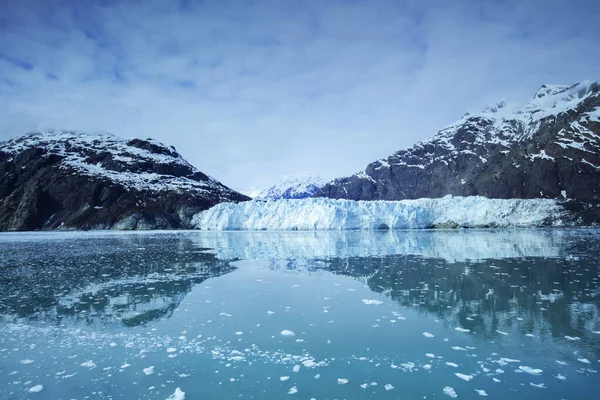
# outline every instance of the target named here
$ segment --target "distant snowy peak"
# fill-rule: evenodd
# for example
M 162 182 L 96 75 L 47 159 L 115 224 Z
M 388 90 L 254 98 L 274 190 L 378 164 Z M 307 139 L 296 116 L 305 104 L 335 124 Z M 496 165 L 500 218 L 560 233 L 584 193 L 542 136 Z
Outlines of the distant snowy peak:
M 253 197 L 260 199 L 296 199 L 307 198 L 312 196 L 325 185 L 329 181 L 314 175 L 305 174 L 301 175 L 293 175 L 284 177 L 279 183 L 264 190 Z
M 500 102 L 477 113 L 464 115 L 461 119 L 441 130 L 436 134 L 406 150 L 401 150 L 384 159 L 373 162 L 363 171 L 349 177 L 340 178 L 326 185 L 316 196 L 368 200 L 395 200 L 426 197 L 440 197 L 450 194 L 460 196 L 480 195 L 493 198 L 532 198 L 539 197 L 593 199 L 600 199 L 600 81 L 584 81 L 571 86 L 559 85 L 542 85 L 530 101 L 519 108 Z

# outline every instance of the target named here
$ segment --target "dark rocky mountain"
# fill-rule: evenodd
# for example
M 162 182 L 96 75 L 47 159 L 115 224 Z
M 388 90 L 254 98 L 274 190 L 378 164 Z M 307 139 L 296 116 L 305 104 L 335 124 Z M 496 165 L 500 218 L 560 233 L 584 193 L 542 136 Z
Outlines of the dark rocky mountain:
M 243 201 L 249 198 L 227 187 L 196 169 L 181 157 L 174 148 L 151 139 L 139 139 L 125 140 L 109 134 L 94 135 L 78 132 L 48 132 L 29 134 L 0 144 L 0 231 L 68 229 L 162 229 L 191 228 L 190 221 L 193 215 L 218 203 Z
M 361 200 L 393 200 L 442 197 L 446 195 L 467 196 L 481 195 L 490 198 L 565 198 L 586 201 L 600 199 L 600 82 L 586 81 L 571 86 L 543 85 L 530 102 L 521 108 L 510 108 L 503 102 L 474 115 L 467 114 L 460 120 L 439 132 L 431 138 L 367 166 L 366 170 L 351 176 L 337 179 L 324 186 L 315 196 Z

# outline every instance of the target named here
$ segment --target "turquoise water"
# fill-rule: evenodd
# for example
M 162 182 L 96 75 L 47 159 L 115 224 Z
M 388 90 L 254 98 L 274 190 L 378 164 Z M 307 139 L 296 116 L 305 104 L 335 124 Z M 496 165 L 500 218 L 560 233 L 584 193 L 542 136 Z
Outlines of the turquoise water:
M 599 282 L 600 230 L 576 230 L 469 230 L 370 232 L 256 232 L 23 233 L 0 234 L 0 399 L 83 399 L 236 399 L 416 399 L 479 398 L 486 393 L 491 398 L 532 399 L 596 399 L 600 390 L 599 361 L 600 357 Z

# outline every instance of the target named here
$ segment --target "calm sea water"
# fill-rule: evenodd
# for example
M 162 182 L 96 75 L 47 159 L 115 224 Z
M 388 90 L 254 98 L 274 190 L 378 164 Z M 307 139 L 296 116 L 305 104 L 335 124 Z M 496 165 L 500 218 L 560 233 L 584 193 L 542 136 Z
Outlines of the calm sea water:
M 591 399 L 600 396 L 600 319 L 600 230 L 470 230 L 374 232 L 263 232 L 29 233 L 0 235 L 0 398 L 7 399 L 260 399 L 469 399 L 485 395 L 501 399 Z

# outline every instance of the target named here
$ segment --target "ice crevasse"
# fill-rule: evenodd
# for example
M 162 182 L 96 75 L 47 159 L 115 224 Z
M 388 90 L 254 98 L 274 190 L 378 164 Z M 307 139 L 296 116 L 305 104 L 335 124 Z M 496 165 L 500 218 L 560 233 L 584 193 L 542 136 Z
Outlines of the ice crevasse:
M 565 210 L 558 201 L 551 199 L 490 199 L 478 196 L 468 197 L 459 197 L 447 196 L 442 198 L 392 201 L 360 201 L 320 198 L 312 198 L 295 200 L 251 201 L 239 203 L 222 203 L 195 215 L 192 221 L 195 227 L 202 230 L 335 230 L 358 229 L 423 229 L 435 227 L 514 227 L 559 226 L 564 224 Z

